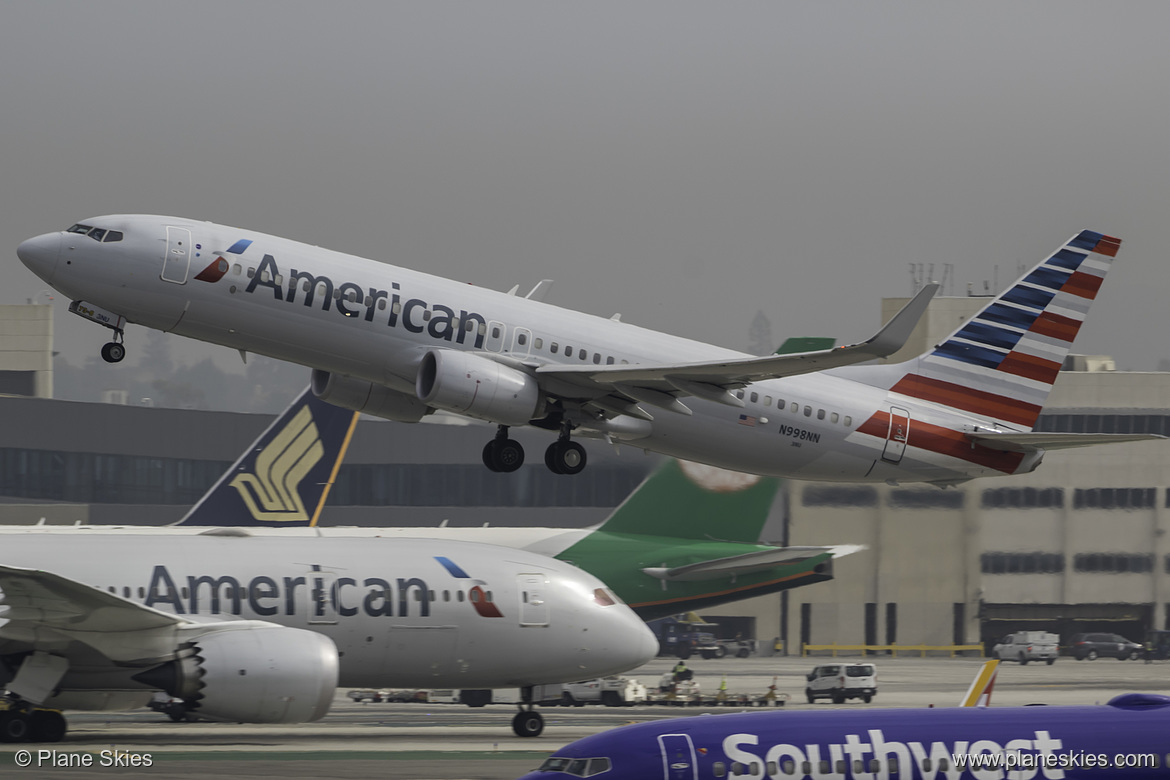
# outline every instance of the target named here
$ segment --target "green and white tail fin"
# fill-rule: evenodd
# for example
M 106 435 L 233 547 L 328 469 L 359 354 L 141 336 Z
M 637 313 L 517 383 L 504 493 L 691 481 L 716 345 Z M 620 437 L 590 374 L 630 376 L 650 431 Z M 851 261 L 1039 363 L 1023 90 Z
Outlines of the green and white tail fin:
M 626 533 L 701 540 L 718 540 L 751 543 L 758 542 L 781 484 L 779 479 L 749 475 L 685 461 L 670 459 L 646 479 L 609 517 L 597 530 L 613 533 Z

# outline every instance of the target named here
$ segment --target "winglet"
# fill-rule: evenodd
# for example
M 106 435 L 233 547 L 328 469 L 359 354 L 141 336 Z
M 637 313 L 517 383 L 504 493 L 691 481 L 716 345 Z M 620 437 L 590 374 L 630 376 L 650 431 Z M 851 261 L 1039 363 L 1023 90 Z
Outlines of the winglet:
M 984 663 L 980 671 L 973 680 L 959 706 L 966 707 L 985 707 L 989 705 L 992 692 L 995 683 L 999 659 L 991 659 Z
M 233 465 L 176 525 L 199 526 L 315 526 L 320 513 L 345 454 L 359 415 L 317 399 L 308 386 L 279 417 L 250 445 Z
M 934 295 L 940 288 L 940 284 L 932 282 L 927 284 L 874 336 L 865 343 L 866 347 L 865 351 L 880 357 L 887 357 L 902 348 L 921 319 Z

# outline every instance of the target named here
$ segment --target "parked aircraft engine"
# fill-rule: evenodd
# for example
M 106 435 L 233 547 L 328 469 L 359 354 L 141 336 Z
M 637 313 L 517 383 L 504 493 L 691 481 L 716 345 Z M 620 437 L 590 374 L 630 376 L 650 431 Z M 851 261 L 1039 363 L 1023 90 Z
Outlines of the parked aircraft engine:
M 529 374 L 477 354 L 445 349 L 433 349 L 424 355 L 416 381 L 416 394 L 427 405 L 505 425 L 524 425 L 539 415 L 543 398 L 536 380 Z
M 363 380 L 320 370 L 313 370 L 311 381 L 312 392 L 318 399 L 336 406 L 399 422 L 417 422 L 431 410 L 416 397 Z
M 294 723 L 318 720 L 328 712 L 338 683 L 339 663 L 336 646 L 328 637 L 308 630 L 270 625 L 212 631 L 193 638 L 177 660 L 135 676 L 136 681 L 160 687 L 172 696 L 183 699 L 189 711 L 211 720 L 257 723 Z

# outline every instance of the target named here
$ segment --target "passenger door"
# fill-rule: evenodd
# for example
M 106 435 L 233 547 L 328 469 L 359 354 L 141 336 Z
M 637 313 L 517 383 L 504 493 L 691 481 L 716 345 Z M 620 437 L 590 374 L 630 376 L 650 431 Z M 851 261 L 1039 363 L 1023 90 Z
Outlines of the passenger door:
M 664 780 L 698 780 L 698 771 L 694 748 L 689 736 L 685 734 L 666 734 L 658 737 L 663 758 Z
M 909 434 L 910 420 L 908 411 L 898 407 L 890 407 L 890 420 L 886 444 L 882 455 L 882 459 L 892 463 L 899 463 L 903 456 Z
M 191 231 L 186 228 L 167 226 L 167 245 L 160 277 L 165 281 L 180 284 L 185 284 L 189 268 L 192 244 Z

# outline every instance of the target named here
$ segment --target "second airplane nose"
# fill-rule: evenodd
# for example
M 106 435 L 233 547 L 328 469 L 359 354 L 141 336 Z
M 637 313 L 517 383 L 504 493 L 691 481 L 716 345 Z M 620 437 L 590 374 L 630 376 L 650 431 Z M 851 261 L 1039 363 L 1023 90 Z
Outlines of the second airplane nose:
M 52 282 L 56 269 L 61 249 L 62 237 L 60 233 L 50 233 L 28 239 L 20 244 L 17 250 L 18 257 L 29 269 L 46 282 Z

